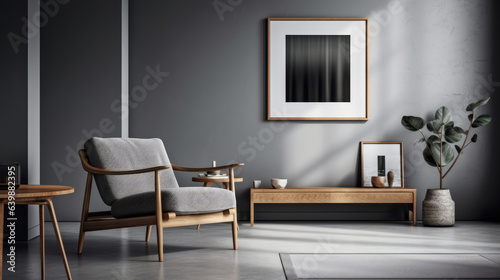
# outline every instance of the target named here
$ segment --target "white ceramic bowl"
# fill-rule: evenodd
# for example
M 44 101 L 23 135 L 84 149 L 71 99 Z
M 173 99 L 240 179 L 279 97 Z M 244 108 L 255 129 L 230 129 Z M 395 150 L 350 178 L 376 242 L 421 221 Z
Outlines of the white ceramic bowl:
M 287 183 L 287 179 L 283 179 L 273 178 L 271 180 L 271 185 L 276 189 L 284 189 L 286 187 Z
M 212 175 L 210 176 L 215 175 L 220 175 L 221 170 L 216 170 L 214 171 L 207 171 L 206 174 L 208 175 Z

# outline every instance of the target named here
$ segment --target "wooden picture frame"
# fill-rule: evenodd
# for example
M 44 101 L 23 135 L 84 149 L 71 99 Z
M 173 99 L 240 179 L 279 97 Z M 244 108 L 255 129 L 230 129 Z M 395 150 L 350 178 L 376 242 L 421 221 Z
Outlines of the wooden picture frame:
M 386 176 L 389 171 L 393 171 L 394 175 L 394 182 L 393 187 L 397 187 L 404 188 L 404 168 L 403 145 L 403 141 L 361 141 L 360 144 L 361 180 L 361 187 L 372 187 L 371 180 L 371 176 L 380 176 L 382 171 Z M 388 187 L 388 180 L 386 180 L 385 186 Z M 381 171 L 381 165 L 384 166 Z
M 368 70 L 368 18 L 268 18 L 268 111 L 267 120 L 369 120 Z

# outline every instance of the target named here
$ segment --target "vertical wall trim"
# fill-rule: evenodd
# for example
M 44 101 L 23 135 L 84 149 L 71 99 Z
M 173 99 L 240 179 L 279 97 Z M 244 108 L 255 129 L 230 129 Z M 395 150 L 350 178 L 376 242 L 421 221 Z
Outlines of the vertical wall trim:
M 28 134 L 28 184 L 40 184 L 40 28 L 34 37 L 28 39 L 27 49 L 28 73 L 27 81 L 28 81 Z M 28 8 L 27 19 L 33 19 L 34 15 L 40 13 L 40 8 L 39 1 L 33 0 L 28 0 Z
M 128 104 L 129 96 L 129 0 L 122 0 L 121 3 L 122 18 L 121 21 L 121 29 L 122 33 L 121 40 L 121 59 L 122 63 L 121 70 L 121 82 L 122 80 L 121 93 L 122 108 L 121 117 L 121 137 L 125 138 L 129 138 L 129 108 Z

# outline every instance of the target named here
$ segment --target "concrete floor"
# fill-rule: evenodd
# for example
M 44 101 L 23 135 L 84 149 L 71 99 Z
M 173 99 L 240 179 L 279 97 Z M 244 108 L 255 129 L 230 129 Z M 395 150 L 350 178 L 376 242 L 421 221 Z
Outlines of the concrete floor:
M 251 279 L 285 279 L 280 259 L 279 253 L 479 253 L 500 254 L 500 224 L 483 222 L 458 222 L 454 228 L 434 228 L 424 227 L 420 224 L 414 227 L 405 222 L 333 222 L 257 222 L 253 228 L 246 222 L 240 222 L 239 241 L 239 251 L 232 250 L 231 231 L 230 224 L 203 225 L 199 231 L 194 227 L 164 229 L 164 241 L 165 261 L 161 263 L 157 261 L 156 237 L 154 227 L 149 244 L 144 242 L 145 227 L 91 232 L 87 233 L 83 249 L 83 256 L 76 255 L 79 223 L 60 222 L 60 227 L 73 279 Z M 39 237 L 31 241 L 18 243 L 16 247 L 16 273 L 7 272 L 5 262 L 3 271 L 4 279 L 40 279 Z M 46 279 L 66 279 L 59 249 L 50 223 L 46 223 Z

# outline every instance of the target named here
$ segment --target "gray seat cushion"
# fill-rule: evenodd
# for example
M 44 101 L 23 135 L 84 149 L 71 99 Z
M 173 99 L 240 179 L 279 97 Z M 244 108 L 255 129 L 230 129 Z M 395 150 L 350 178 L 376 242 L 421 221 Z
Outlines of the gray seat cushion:
M 182 187 L 178 188 L 163 189 L 161 195 L 163 212 L 174 212 L 178 215 L 182 215 L 201 214 L 218 212 L 233 208 L 237 205 L 233 192 L 224 189 L 204 187 Z M 155 192 L 151 191 L 132 195 L 116 200 L 111 207 L 111 214 L 116 218 L 121 218 L 151 215 L 155 215 Z
M 102 138 L 94 137 L 85 142 L 84 147 L 86 153 L 90 164 L 95 167 L 110 170 L 131 170 L 148 168 L 158 166 L 171 165 L 162 141 L 158 139 L 116 138 Z M 94 175 L 97 187 L 104 203 L 110 206 L 117 200 L 133 195 L 155 190 L 155 179 L 154 172 L 129 175 Z M 169 188 L 179 188 L 178 184 L 172 168 L 160 171 L 160 182 L 162 189 Z

